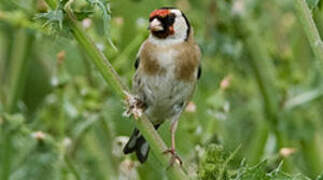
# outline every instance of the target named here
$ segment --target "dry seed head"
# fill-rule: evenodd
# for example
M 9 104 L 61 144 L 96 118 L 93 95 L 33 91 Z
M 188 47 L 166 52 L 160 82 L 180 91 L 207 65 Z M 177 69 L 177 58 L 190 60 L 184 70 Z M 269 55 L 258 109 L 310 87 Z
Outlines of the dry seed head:
M 33 132 L 31 135 L 32 137 L 39 141 L 42 140 L 44 140 L 46 136 L 46 134 L 41 131 L 36 131 L 38 132 Z
M 193 112 L 191 113 L 196 112 L 196 106 L 194 102 L 190 101 L 187 105 L 185 111 L 188 112 Z
M 286 158 L 295 153 L 296 151 L 296 149 L 295 148 L 283 147 L 285 148 L 281 148 L 279 152 L 279 153 L 282 157 Z
M 229 87 L 231 83 L 231 79 L 232 79 L 230 75 L 227 76 L 222 80 L 220 84 L 220 88 L 223 90 L 225 90 Z
M 61 51 L 58 53 L 57 52 L 57 56 L 56 54 L 58 64 L 61 65 L 63 62 L 65 58 L 66 54 L 67 53 L 63 50 Z

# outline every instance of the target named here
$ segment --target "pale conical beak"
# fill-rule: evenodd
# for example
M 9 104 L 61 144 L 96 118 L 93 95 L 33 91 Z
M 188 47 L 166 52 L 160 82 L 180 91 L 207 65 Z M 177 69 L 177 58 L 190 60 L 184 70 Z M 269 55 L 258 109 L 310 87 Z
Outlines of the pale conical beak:
M 161 23 L 158 19 L 155 19 L 151 22 L 150 23 L 148 29 L 152 31 L 163 31 L 164 29 Z

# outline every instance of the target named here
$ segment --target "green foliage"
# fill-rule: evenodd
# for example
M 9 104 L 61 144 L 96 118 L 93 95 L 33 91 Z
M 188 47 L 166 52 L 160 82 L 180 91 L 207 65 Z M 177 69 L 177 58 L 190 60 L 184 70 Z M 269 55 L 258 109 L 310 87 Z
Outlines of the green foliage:
M 122 101 L 116 94 L 111 85 L 107 85 L 95 66 L 91 63 L 96 57 L 97 49 L 105 55 L 120 76 L 122 81 L 130 87 L 134 71 L 133 64 L 140 45 L 148 36 L 147 26 L 149 13 L 154 9 L 163 6 L 178 6 L 186 15 L 194 28 L 195 38 L 202 50 L 202 75 L 191 108 L 183 113 L 176 136 L 177 151 L 184 161 L 184 169 L 192 179 L 273 180 L 322 180 L 323 165 L 322 146 L 323 135 L 322 108 L 323 71 L 321 58 L 323 23 L 323 0 L 274 0 L 270 1 L 246 0 L 165 0 L 161 1 L 139 0 L 120 0 L 116 1 L 94 0 L 66 1 L 48 0 L 49 6 L 42 0 L 17 0 L 9 1 L 1 0 L 0 5 L 0 179 L 105 179 L 165 179 L 169 172 L 160 162 L 158 156 L 151 151 L 148 161 L 141 166 L 134 156 L 123 155 L 122 148 L 135 125 L 133 120 L 121 117 L 124 110 Z M 75 40 L 67 11 L 72 13 L 78 28 L 91 39 L 87 42 L 90 48 Z M 160 127 L 159 132 L 166 144 L 170 145 L 169 122 Z
M 199 176 L 203 179 L 227 179 L 233 176 L 234 176 L 233 172 L 230 166 L 229 166 L 231 162 L 229 161 L 232 159 L 229 159 L 228 153 L 225 152 L 222 146 L 218 145 L 211 144 L 207 149 L 205 154 L 201 161 L 201 164 L 199 170 Z
M 110 24 L 109 26 L 111 19 L 111 14 L 110 5 L 109 1 L 105 0 L 88 0 L 86 1 L 92 6 L 99 8 L 102 13 L 102 19 L 104 30 L 104 35 L 107 39 L 109 43 L 114 50 L 117 50 L 116 46 L 113 43 L 111 39 L 110 32 Z
M 42 26 L 46 26 L 50 24 L 56 25 L 55 24 L 61 29 L 63 28 L 63 21 L 64 19 L 63 10 L 59 9 L 57 10 L 51 11 L 47 13 L 42 13 L 37 15 L 36 18 L 43 19 L 47 20 L 46 21 L 46 23 Z
M 269 165 L 268 161 L 265 160 L 261 162 L 254 166 L 248 166 L 245 160 L 239 161 L 235 156 L 237 150 L 231 154 L 224 150 L 224 148 L 220 145 L 210 144 L 207 149 L 205 153 L 202 158 L 199 169 L 199 177 L 203 180 L 265 180 L 307 180 L 311 179 L 301 175 L 290 176 L 282 170 L 282 161 L 277 167 L 273 168 Z M 317 179 L 321 178 L 319 176 Z M 240 162 L 240 165 L 237 163 Z

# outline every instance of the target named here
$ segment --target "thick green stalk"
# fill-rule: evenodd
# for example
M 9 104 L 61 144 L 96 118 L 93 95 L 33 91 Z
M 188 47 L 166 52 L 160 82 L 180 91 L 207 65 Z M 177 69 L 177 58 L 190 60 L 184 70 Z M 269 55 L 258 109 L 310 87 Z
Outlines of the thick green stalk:
M 0 103 L 4 103 L 4 100 L 6 97 L 4 93 L 5 89 L 6 89 L 7 85 L 6 81 L 9 81 L 5 78 L 9 75 L 8 74 L 9 61 L 11 58 L 10 56 L 12 51 L 13 45 L 14 33 L 12 33 L 13 28 L 12 28 L 9 26 L 5 26 L 2 31 L 3 31 L 2 34 L 1 34 L 4 39 L 4 42 L 1 43 L 5 44 L 5 48 L 3 48 L 1 52 L 2 54 L 0 58 L 2 58 L 1 62 L 0 63 L 0 85 L 1 83 L 0 92 Z M 4 108 L 4 105 L 2 104 L 3 107 L 1 108 Z M 1 21 L 1 16 L 0 19 Z
M 251 56 L 248 60 L 252 70 L 254 71 L 255 77 L 261 93 L 263 97 L 264 105 L 264 109 L 266 116 L 266 118 L 273 129 L 277 139 L 278 143 L 278 147 L 282 147 L 284 144 L 277 126 L 279 121 L 279 101 L 277 96 L 278 92 L 274 85 L 275 79 L 274 68 L 268 55 L 265 48 L 262 44 L 257 31 L 252 22 L 250 22 L 245 18 L 244 25 L 240 26 L 246 26 L 244 30 L 250 34 L 246 37 L 245 42 L 247 49 Z
M 323 43 L 318 30 L 312 16 L 312 13 L 307 4 L 305 0 L 296 0 L 295 6 L 296 12 L 297 15 L 300 20 L 301 24 L 302 24 L 308 40 L 316 58 L 320 60 L 320 63 L 323 63 Z M 305 158 L 304 158 L 307 164 L 307 168 L 312 170 L 309 172 L 312 176 L 316 175 L 320 173 L 323 167 L 323 164 L 322 157 L 319 156 L 320 152 L 319 147 L 316 141 L 314 140 L 311 140 L 307 141 L 301 141 L 301 145 L 303 149 L 303 154 Z
M 8 133 L 3 131 L 3 137 L 1 138 L 3 142 L 2 144 L 3 144 L 2 156 L 1 161 L 2 159 L 1 166 L 1 172 L 0 176 L 2 180 L 8 180 L 10 175 L 11 168 L 11 164 L 12 148 L 13 150 L 11 139 L 11 135 Z
M 120 164 L 118 164 L 112 152 L 113 148 L 113 135 L 114 137 L 113 129 L 111 125 L 112 124 L 111 122 L 107 123 L 107 121 L 103 120 L 100 121 L 101 125 L 100 126 L 105 134 L 106 138 L 105 148 L 107 152 L 106 154 L 109 162 L 108 165 L 108 166 L 106 171 L 108 175 L 109 173 L 110 179 L 117 179 L 118 169 L 118 168 Z M 108 116 L 106 119 L 110 120 L 109 119 Z
M 68 168 L 72 173 L 74 176 L 76 180 L 81 180 L 81 177 L 76 168 L 69 157 L 66 155 L 64 155 L 64 161 Z
M 17 104 L 17 102 L 22 92 L 23 87 L 24 85 L 25 73 L 27 69 L 28 59 L 27 54 L 29 50 L 30 44 L 28 45 L 30 41 L 29 37 L 25 31 L 26 30 L 19 30 L 17 33 L 13 43 L 13 48 L 11 54 L 10 71 L 9 82 L 8 80 L 9 86 L 8 96 L 7 103 L 7 107 L 6 109 L 7 113 L 13 113 Z
M 115 60 L 114 66 L 117 70 L 118 69 L 125 66 L 123 65 L 127 63 L 129 62 L 129 59 L 128 59 L 131 52 L 142 43 L 145 37 L 146 36 L 142 33 L 140 34 L 138 34 L 126 47 Z
M 313 178 L 318 176 L 318 175 L 322 173 L 323 165 L 321 159 L 321 152 L 319 146 L 318 147 L 319 144 L 314 135 L 313 139 L 305 141 L 305 140 L 300 141 L 300 143 L 302 150 L 303 157 L 307 167 L 306 168 L 306 174 Z
M 15 34 L 11 56 L 10 70 L 9 74 L 7 83 L 9 83 L 9 88 L 7 91 L 8 97 L 6 107 L 5 109 L 8 114 L 15 113 L 17 103 L 23 91 L 25 74 L 27 69 L 28 63 L 28 55 L 30 51 L 31 45 L 33 39 L 33 35 L 29 34 L 24 30 L 20 28 Z M 2 140 L 4 143 L 4 147 L 2 155 L 1 169 L 2 171 L 1 175 L 1 179 L 5 180 L 9 179 L 11 168 L 12 144 L 11 140 L 12 135 L 10 131 L 6 131 L 6 129 L 2 131 L 3 135 Z
M 51 9 L 56 9 L 57 5 L 57 0 L 45 0 L 48 5 Z
M 274 84 L 275 78 L 274 68 L 270 58 L 260 38 L 254 23 L 247 18 L 243 18 L 239 24 L 239 27 L 242 31 L 244 35 L 243 39 L 249 54 L 251 58 L 247 58 L 249 64 L 253 72 L 263 98 L 264 110 L 267 122 L 262 123 L 269 123 L 270 127 L 269 131 L 272 131 L 275 135 L 277 142 L 276 150 L 278 151 L 281 148 L 287 145 L 285 139 L 279 129 L 278 123 L 282 120 L 280 111 L 279 106 L 278 91 Z M 254 162 L 261 159 L 261 154 L 258 153 L 262 153 L 265 145 L 265 142 L 255 147 L 257 150 L 255 148 L 254 152 L 258 152 L 251 156 L 251 160 Z M 290 170 L 290 166 L 288 161 L 284 164 L 285 170 Z M 265 131 L 262 135 L 264 139 L 269 135 Z
M 296 7 L 296 12 L 299 19 L 302 24 L 308 40 L 313 51 L 317 59 L 319 59 L 323 64 L 323 43 L 315 23 L 312 16 L 312 13 L 309 8 L 305 0 L 296 0 L 296 2 L 294 3 Z
M 255 138 L 254 138 L 249 146 L 248 151 L 248 160 L 251 165 L 256 165 L 260 161 L 263 156 L 265 148 L 264 150 L 264 148 L 267 142 L 269 134 L 269 130 L 265 122 L 259 122 L 258 125 L 257 130 L 254 135 Z
M 67 17 L 66 17 L 74 37 L 84 51 L 89 57 L 91 61 L 95 64 L 99 71 L 107 82 L 115 91 L 121 98 L 125 98 L 127 93 L 128 89 L 122 82 L 119 76 L 110 63 L 100 50 L 97 48 L 93 42 L 86 34 L 78 24 L 74 18 L 72 13 L 67 10 L 66 9 Z M 136 127 L 138 128 L 145 138 L 149 143 L 152 151 L 160 162 L 165 168 L 169 166 L 170 155 L 164 155 L 163 153 L 167 148 L 166 144 L 163 141 L 155 129 L 152 124 L 144 114 L 140 119 L 136 119 L 135 122 Z M 181 168 L 176 164 L 173 167 L 169 168 L 169 175 L 171 179 L 190 179 L 185 174 Z M 53 1 L 51 0 L 46 0 L 46 2 Z M 56 8 L 51 6 L 52 9 Z

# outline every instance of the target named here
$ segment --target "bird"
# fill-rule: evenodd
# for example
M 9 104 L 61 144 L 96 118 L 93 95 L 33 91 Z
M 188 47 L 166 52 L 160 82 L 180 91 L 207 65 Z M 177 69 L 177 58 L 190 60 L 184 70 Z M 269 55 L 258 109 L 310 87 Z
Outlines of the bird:
M 182 165 L 182 159 L 177 155 L 175 147 L 175 134 L 180 116 L 188 103 L 192 97 L 201 74 L 201 51 L 193 36 L 193 30 L 189 21 L 182 11 L 174 7 L 162 7 L 151 12 L 149 19 L 149 36 L 141 45 L 137 54 L 134 65 L 136 70 L 132 80 L 132 89 L 131 93 L 139 100 L 144 113 L 152 123 L 157 131 L 161 124 L 167 121 L 171 121 L 170 129 L 171 137 L 171 147 L 163 152 L 166 154 L 170 153 L 171 157 L 170 161 L 171 165 L 177 160 Z M 136 127 L 123 150 L 124 154 L 135 153 L 139 161 L 143 163 L 147 160 L 150 148 L 148 143 Z

